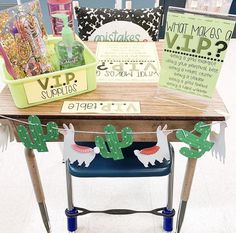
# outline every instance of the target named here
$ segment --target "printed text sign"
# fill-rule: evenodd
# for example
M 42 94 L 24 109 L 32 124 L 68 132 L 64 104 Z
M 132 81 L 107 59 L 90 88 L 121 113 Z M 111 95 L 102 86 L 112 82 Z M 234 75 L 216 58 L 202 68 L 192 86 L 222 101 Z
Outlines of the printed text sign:
M 42 79 L 27 83 L 24 84 L 24 86 L 26 94 L 29 104 L 35 103 L 48 100 L 59 98 L 63 96 L 68 96 L 80 92 L 87 90 L 86 70 L 80 70 L 82 71 L 64 73 L 60 75 L 50 75 L 46 78 L 42 78 Z
M 140 103 L 138 102 L 134 102 L 108 101 L 65 101 L 62 107 L 61 113 L 97 113 L 102 114 L 106 113 L 117 114 L 127 114 L 140 113 Z
M 98 61 L 97 70 L 97 81 L 100 82 L 157 82 L 159 77 L 160 68 L 156 45 L 154 42 L 103 42 L 97 44 L 97 57 Z
M 196 95 L 210 98 L 214 93 L 217 80 L 222 66 L 229 41 L 231 37 L 234 26 L 234 22 L 229 20 L 200 15 L 192 15 L 173 12 L 168 13 L 163 59 L 160 78 L 160 85 L 166 87 Z

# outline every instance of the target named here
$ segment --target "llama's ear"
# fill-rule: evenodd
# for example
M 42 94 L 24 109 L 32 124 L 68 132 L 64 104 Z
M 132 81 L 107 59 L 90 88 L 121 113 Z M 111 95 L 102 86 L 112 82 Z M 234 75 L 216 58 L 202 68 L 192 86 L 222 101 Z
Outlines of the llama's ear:
M 166 123 L 162 130 L 166 130 L 167 129 L 167 125 Z
M 65 124 L 63 124 L 63 128 L 66 130 L 69 130 L 68 126 Z
M 160 125 L 158 126 L 156 131 L 159 132 L 157 131 L 161 131 L 161 126 Z
M 64 129 L 60 129 L 58 130 L 59 132 L 60 133 L 65 136 L 67 134 L 67 130 L 65 128 L 63 124 Z
M 65 136 L 66 135 L 68 130 L 69 130 L 68 126 L 65 124 L 63 124 L 63 128 L 65 129 L 59 129 L 59 133 L 60 133 Z
M 74 127 L 72 123 L 70 123 L 69 126 L 70 130 L 75 131 Z

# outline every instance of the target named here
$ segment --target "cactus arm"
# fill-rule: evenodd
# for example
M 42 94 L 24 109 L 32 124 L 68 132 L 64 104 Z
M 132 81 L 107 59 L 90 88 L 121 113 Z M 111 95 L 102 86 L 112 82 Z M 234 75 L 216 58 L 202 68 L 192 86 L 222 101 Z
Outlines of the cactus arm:
M 56 123 L 54 122 L 48 122 L 46 128 L 47 126 L 47 133 L 44 137 L 45 141 L 48 141 L 57 140 L 59 135 L 58 127 Z
M 202 156 L 205 152 L 210 151 L 214 144 L 213 142 L 209 141 L 207 141 L 207 137 L 209 136 L 210 132 L 210 127 L 205 125 L 205 123 L 203 122 L 198 122 L 195 126 L 194 128 L 197 132 L 201 134 L 201 136 L 197 136 L 190 132 L 183 130 L 178 130 L 176 133 L 176 137 L 181 141 L 189 145 L 192 149 L 185 147 L 184 147 L 180 149 L 180 153 L 189 158 L 198 158 Z
M 190 132 L 183 130 L 178 130 L 176 133 L 176 137 L 181 141 L 185 143 L 190 145 L 192 147 L 199 149 L 201 148 L 201 145 L 197 142 L 199 142 L 199 137 L 198 137 L 195 135 L 190 133 Z
M 204 139 L 208 139 L 207 138 L 209 135 L 211 130 L 209 125 L 208 127 L 204 122 L 199 122 L 194 126 L 196 127 L 194 127 L 197 132 L 201 133 L 202 136 L 200 136 Z
M 201 149 L 202 148 L 206 150 L 207 151 L 211 149 L 214 144 L 213 142 L 207 141 L 202 138 L 199 137 L 184 130 L 179 130 L 178 132 L 177 130 L 176 136 L 179 140 L 190 145 L 192 147 L 197 149 Z M 185 132 L 182 132 L 183 131 Z M 204 136 L 205 138 L 205 135 Z
M 133 141 L 133 139 L 132 130 L 128 127 L 124 128 L 123 128 L 121 132 L 122 136 L 122 141 L 120 142 L 120 146 L 123 148 L 127 147 L 131 145 L 132 145 Z
M 48 150 L 46 143 L 47 141 L 51 141 L 55 139 L 58 139 L 58 135 L 59 135 L 57 124 L 53 122 L 49 122 L 47 125 L 47 129 L 48 133 L 44 135 L 42 127 L 40 120 L 37 116 L 31 116 L 28 118 L 29 126 L 29 130 L 31 133 L 31 138 L 29 135 L 26 128 L 25 127 L 21 125 L 17 127 L 17 131 L 19 136 L 21 140 L 25 146 L 26 147 L 30 149 L 36 149 L 40 152 L 47 152 Z
M 193 150 L 189 148 L 185 147 L 184 147 L 180 149 L 180 153 L 185 156 L 187 157 L 196 158 L 200 158 L 205 152 L 206 151 L 198 150 Z

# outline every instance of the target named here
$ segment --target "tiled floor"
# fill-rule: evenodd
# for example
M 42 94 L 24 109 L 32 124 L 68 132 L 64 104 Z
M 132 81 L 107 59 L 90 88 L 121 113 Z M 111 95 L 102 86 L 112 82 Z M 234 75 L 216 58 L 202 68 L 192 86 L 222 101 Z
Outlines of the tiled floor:
M 236 233 L 236 180 L 235 176 L 236 152 L 234 145 L 236 139 L 235 135 L 236 129 L 236 104 L 235 77 L 236 41 L 233 41 L 230 46 L 218 85 L 218 89 L 224 99 L 231 114 L 228 124 L 227 135 L 227 157 L 225 166 L 209 154 L 198 160 L 196 174 L 183 228 L 181 233 Z M 12 142 L 6 152 L 0 154 L 0 233 L 41 233 L 45 232 L 34 196 L 23 153 L 23 146 Z M 94 209 L 121 208 L 150 209 L 165 204 L 166 179 L 147 178 L 143 179 L 87 179 L 76 180 L 74 192 L 78 205 Z M 66 204 L 66 196 L 64 166 L 61 162 L 61 154 L 57 143 L 50 143 L 49 148 L 50 153 L 36 154 L 44 187 L 53 233 L 66 233 L 66 226 L 64 211 Z M 150 215 L 113 216 L 99 215 L 90 215 L 79 219 L 79 232 L 84 233 L 158 233 L 162 232 L 161 227 L 161 219 Z M 185 167 L 186 159 L 177 153 L 176 162 L 174 206 L 177 210 Z M 181 145 L 175 144 L 176 152 Z

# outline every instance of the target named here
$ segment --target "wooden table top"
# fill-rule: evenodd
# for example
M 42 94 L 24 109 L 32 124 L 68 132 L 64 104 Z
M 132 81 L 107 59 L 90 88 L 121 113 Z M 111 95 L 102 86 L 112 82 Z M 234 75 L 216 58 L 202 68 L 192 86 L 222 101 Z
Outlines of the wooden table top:
M 186 99 L 187 95 L 179 93 L 177 94 L 167 89 L 160 88 L 157 83 L 98 83 L 95 91 L 66 99 L 66 100 L 89 101 L 139 101 L 141 108 L 141 114 L 65 114 L 61 113 L 62 106 L 65 99 L 50 103 L 24 109 L 20 109 L 16 108 L 10 94 L 9 90 L 6 86 L 0 94 L 0 114 L 10 117 L 25 119 L 30 115 L 38 115 L 42 119 L 90 119 L 94 120 L 98 119 L 119 120 L 171 120 L 196 121 L 200 120 L 211 121 L 221 121 L 225 120 L 223 115 L 219 112 L 227 113 L 227 110 L 220 96 L 216 93 L 214 97 L 210 100 L 206 99 L 200 99 L 195 97 L 190 99 Z M 162 56 L 163 42 L 158 42 L 156 43 L 160 61 Z M 96 49 L 96 43 L 92 42 L 87 42 L 87 44 L 95 53 Z

